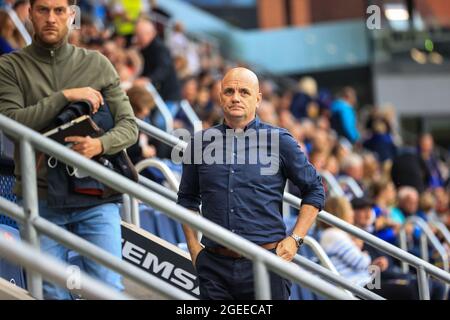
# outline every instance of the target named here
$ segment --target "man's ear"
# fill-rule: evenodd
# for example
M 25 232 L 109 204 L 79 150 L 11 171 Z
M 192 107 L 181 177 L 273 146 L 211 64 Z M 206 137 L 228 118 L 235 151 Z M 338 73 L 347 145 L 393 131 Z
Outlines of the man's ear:
M 219 96 L 219 103 L 221 107 L 223 102 L 222 97 L 222 84 L 220 85 Z
M 260 107 L 262 100 L 262 93 L 258 93 L 257 98 L 257 103 L 256 108 L 258 109 Z
M 33 18 L 31 12 L 32 14 L 32 8 L 30 5 L 28 12 L 29 10 L 29 19 L 32 23 L 33 22 Z

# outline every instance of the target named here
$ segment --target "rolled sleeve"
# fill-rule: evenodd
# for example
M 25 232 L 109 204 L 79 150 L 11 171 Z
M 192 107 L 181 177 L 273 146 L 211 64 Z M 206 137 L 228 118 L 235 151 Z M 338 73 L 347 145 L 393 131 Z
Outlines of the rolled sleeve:
M 305 204 L 311 205 L 321 210 L 323 209 L 325 198 L 325 194 L 321 178 L 317 171 L 307 159 L 305 155 L 296 141 L 287 131 L 284 130 L 280 132 L 280 156 L 282 164 L 282 169 L 286 177 L 292 181 L 292 183 L 298 187 L 300 191 L 302 200 L 302 205 Z

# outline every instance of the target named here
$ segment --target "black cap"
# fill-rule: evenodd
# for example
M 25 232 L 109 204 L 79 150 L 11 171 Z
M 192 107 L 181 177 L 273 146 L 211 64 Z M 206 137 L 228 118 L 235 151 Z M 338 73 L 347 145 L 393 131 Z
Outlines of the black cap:
M 361 209 L 374 206 L 373 205 L 373 201 L 367 197 L 364 196 L 359 198 L 354 198 L 351 200 L 351 204 L 354 210 L 355 209 Z

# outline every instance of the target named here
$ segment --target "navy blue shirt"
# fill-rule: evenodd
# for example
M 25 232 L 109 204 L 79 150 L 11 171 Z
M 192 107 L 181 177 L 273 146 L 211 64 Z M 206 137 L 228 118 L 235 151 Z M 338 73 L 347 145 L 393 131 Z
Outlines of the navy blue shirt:
M 203 131 L 192 138 L 184 155 L 183 172 L 178 195 L 178 205 L 198 212 L 200 204 L 202 205 L 202 215 L 213 222 L 257 244 L 269 243 L 279 241 L 286 237 L 286 229 L 282 215 L 283 195 L 287 179 L 291 180 L 300 190 L 303 204 L 308 204 L 322 210 L 325 196 L 320 176 L 309 162 L 296 141 L 285 129 L 277 128 L 261 122 L 256 117 L 244 130 L 242 134 L 255 133 L 259 140 L 241 139 L 241 143 L 237 142 L 240 134 L 223 124 Z M 218 244 L 203 236 L 202 243 L 208 247 L 216 247 Z M 209 154 L 224 160 L 213 163 L 204 156 Z M 220 139 L 200 139 L 211 134 L 213 129 L 216 138 L 221 138 L 225 143 L 220 143 Z M 261 151 L 266 156 L 259 156 Z M 256 158 L 250 155 L 259 154 Z

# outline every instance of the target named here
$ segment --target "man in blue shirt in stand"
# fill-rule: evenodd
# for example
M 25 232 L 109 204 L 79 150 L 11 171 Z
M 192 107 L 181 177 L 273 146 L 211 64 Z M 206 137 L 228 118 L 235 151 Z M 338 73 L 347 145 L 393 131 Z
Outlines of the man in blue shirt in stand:
M 178 195 L 178 203 L 186 208 L 198 212 L 201 203 L 203 216 L 242 237 L 276 254 L 287 261 L 291 262 L 324 202 L 324 192 L 321 179 L 314 168 L 308 161 L 295 140 L 285 129 L 277 128 L 261 122 L 256 116 L 256 110 L 262 99 L 257 76 L 250 70 L 243 68 L 236 68 L 229 71 L 222 80 L 220 99 L 224 114 L 224 124 L 203 131 L 192 139 L 185 153 L 182 178 Z M 195 231 L 187 226 L 183 226 L 189 250 L 198 274 L 201 298 L 219 300 L 242 300 L 255 298 L 252 262 L 239 254 L 205 237 L 200 242 Z M 283 191 L 288 178 L 300 189 L 303 202 L 293 232 L 287 236 L 282 214 Z M 272 299 L 281 300 L 288 299 L 290 294 L 290 282 L 271 272 L 270 279 Z M 216 161 L 210 161 L 212 156 Z
M 357 127 L 357 118 L 356 114 L 355 109 L 357 102 L 357 95 L 355 90 L 351 87 L 344 87 L 338 95 L 338 99 L 333 102 L 331 108 L 332 115 L 331 120 L 331 124 L 333 129 L 337 132 L 339 136 L 345 137 L 351 144 L 355 144 L 360 138 L 360 134 Z

